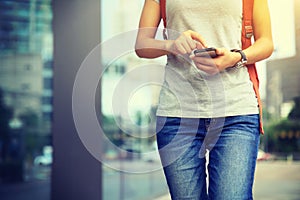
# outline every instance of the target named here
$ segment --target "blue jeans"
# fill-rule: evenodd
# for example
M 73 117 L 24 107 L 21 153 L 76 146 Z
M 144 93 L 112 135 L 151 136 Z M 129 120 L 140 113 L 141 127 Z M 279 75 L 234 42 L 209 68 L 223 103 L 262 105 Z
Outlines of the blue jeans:
M 196 200 L 245 200 L 253 199 L 252 195 L 252 191 L 259 141 L 259 115 L 246 115 L 221 118 L 204 119 L 190 118 L 157 117 L 157 141 L 161 159 L 170 193 L 173 200 L 183 199 Z M 208 183 L 205 179 L 208 171 Z M 209 163 L 207 167 L 206 166 L 207 158 Z M 210 153 L 206 156 L 207 151 Z

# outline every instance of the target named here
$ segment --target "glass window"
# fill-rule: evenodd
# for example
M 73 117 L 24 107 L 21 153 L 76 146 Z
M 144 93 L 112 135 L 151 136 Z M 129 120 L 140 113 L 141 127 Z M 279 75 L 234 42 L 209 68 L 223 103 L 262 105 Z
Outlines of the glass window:
M 27 196 L 34 197 L 45 200 L 50 199 L 50 179 L 52 159 L 51 132 L 52 100 L 52 73 L 43 73 L 44 67 L 48 71 L 52 71 L 52 52 L 53 48 L 52 29 L 43 27 L 51 27 L 52 15 L 51 1 L 22 1 L 0 0 L 0 25 L 1 29 L 0 40 L 0 140 L 0 193 L 1 199 L 23 199 Z M 37 25 L 38 17 L 39 17 L 47 16 L 47 20 L 39 21 Z M 35 10 L 41 7 L 46 9 L 39 9 L 39 16 Z M 47 97 L 42 97 L 47 92 Z
M 110 142 L 104 144 L 105 158 L 103 161 L 103 200 L 118 199 L 130 199 L 134 200 L 147 199 L 151 199 L 167 193 L 167 186 L 163 174 L 156 145 L 155 134 L 155 114 L 160 86 L 151 83 L 151 75 L 159 77 L 163 74 L 161 70 L 163 65 L 161 60 L 155 60 L 147 61 L 139 58 L 134 54 L 133 44 L 127 44 L 124 38 L 121 46 L 131 48 L 128 52 L 117 54 L 112 57 L 109 55 L 103 55 L 102 59 L 105 70 L 101 80 L 102 106 L 102 127 L 107 138 Z M 111 43 L 112 49 L 104 49 L 105 52 L 118 51 L 118 46 L 113 47 L 115 41 L 123 37 L 132 37 L 128 40 L 135 40 L 135 36 L 143 1 L 136 0 L 130 3 L 130 7 L 125 0 L 115 0 L 111 1 L 102 1 L 102 41 L 107 44 Z M 151 69 L 150 65 L 154 65 L 152 69 L 160 66 L 160 70 L 154 73 L 144 68 L 143 71 L 138 71 L 147 65 Z

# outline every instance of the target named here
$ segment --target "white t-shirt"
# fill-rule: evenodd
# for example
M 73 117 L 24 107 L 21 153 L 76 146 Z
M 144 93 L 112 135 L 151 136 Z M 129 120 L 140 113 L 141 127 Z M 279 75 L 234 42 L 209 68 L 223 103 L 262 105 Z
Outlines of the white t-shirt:
M 258 105 L 254 90 L 246 67 L 227 69 L 216 75 L 209 75 L 197 69 L 187 55 L 183 56 L 176 56 L 170 53 L 165 70 L 165 77 L 163 86 L 161 90 L 158 110 L 156 115 L 161 116 L 202 118 L 232 116 L 250 114 L 258 114 Z M 201 34 L 207 42 L 208 46 L 215 47 L 224 47 L 228 49 L 241 49 L 242 10 L 242 0 L 167 0 L 166 8 L 168 35 L 168 39 L 175 39 L 183 32 L 187 30 L 192 30 Z

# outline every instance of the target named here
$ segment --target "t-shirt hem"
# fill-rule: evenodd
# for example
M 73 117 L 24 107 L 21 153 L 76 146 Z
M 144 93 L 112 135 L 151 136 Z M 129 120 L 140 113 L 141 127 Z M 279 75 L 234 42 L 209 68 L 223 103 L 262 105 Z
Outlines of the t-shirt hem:
M 211 118 L 228 117 L 233 116 L 250 115 L 259 114 L 259 110 L 257 109 L 256 111 L 252 110 L 247 111 L 243 112 L 227 112 L 223 114 L 217 114 L 207 113 L 203 113 L 185 114 L 180 114 L 171 112 L 157 111 L 156 116 L 165 117 L 172 117 L 189 118 Z

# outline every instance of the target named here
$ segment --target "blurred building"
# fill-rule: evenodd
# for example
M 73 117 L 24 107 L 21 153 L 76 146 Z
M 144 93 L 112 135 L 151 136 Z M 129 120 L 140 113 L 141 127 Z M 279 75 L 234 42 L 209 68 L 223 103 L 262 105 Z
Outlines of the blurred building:
M 26 108 L 24 107 L 29 107 L 34 110 L 39 111 L 45 122 L 50 126 L 50 122 L 52 113 L 52 58 L 53 51 L 52 22 L 52 15 L 51 0 L 24 0 L 20 1 L 12 0 L 0 0 L 0 47 L 1 63 L 0 68 L 1 72 L 0 79 L 0 86 L 6 95 L 5 97 L 8 104 L 15 102 L 13 107 L 20 112 Z M 15 101 L 27 101 L 20 104 Z M 15 99 L 13 102 L 11 99 Z
M 28 111 L 33 111 L 36 113 L 41 113 L 41 98 L 43 89 L 42 70 L 42 60 L 40 55 L 34 54 L 12 54 L 10 55 L 0 55 L 0 88 L 2 88 L 4 95 L 4 101 L 6 105 L 14 109 L 14 114 L 17 116 Z
M 281 117 L 285 109 L 288 102 L 292 102 L 295 97 L 300 96 L 300 69 L 299 65 L 300 61 L 300 1 L 294 0 L 295 27 L 296 45 L 296 55 L 290 58 L 272 60 L 267 63 L 267 84 L 266 107 L 268 112 L 276 116 Z

